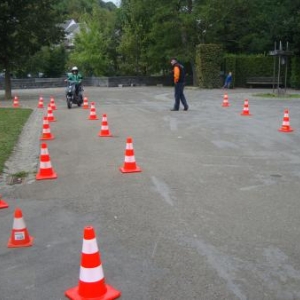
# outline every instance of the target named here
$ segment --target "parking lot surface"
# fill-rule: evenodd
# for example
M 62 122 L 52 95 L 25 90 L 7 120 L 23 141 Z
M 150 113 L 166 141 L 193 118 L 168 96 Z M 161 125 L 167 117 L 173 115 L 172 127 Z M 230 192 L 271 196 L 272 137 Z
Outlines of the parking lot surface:
M 34 111 L 25 127 L 13 157 L 8 163 L 7 173 L 25 171 L 31 174 L 20 184 L 6 185 L 7 175 L 0 185 L 0 192 L 10 208 L 0 210 L 0 300 L 62 300 L 66 290 L 78 284 L 84 226 L 90 225 L 95 229 L 106 282 L 121 292 L 123 300 L 203 300 L 226 299 L 285 300 L 300 299 L 300 115 L 300 99 L 277 99 L 254 97 L 255 93 L 269 93 L 270 90 L 243 89 L 223 90 L 206 90 L 187 88 L 185 92 L 189 105 L 189 111 L 169 111 L 173 106 L 173 89 L 169 87 L 140 87 L 108 88 L 86 87 L 85 92 L 89 102 L 95 102 L 96 112 L 99 120 L 89 120 L 90 111 L 79 107 L 67 108 L 63 88 L 54 89 L 13 91 L 18 94 L 21 107 L 32 107 Z M 37 109 L 38 97 L 43 95 L 45 106 L 53 95 L 58 109 L 53 112 L 57 121 L 49 123 L 54 140 L 46 141 L 53 168 L 57 174 L 57 179 L 36 181 L 34 174 L 39 164 L 43 109 Z M 33 247 L 14 249 L 6 247 L 12 230 L 14 210 L 21 207 L 27 228 L 34 240 Z M 132 138 L 136 162 L 143 172 L 122 174 L 119 169 L 123 165 L 127 137 Z M 103 114 L 107 114 L 107 120 L 112 137 L 98 137 Z M 280 133 L 285 109 L 289 110 L 290 126 L 295 130 L 290 133 Z M 245 99 L 249 100 L 250 117 L 241 115 Z M 224 92 L 228 92 L 229 107 L 222 107 Z M 1 101 L 0 106 L 11 106 L 11 101 Z

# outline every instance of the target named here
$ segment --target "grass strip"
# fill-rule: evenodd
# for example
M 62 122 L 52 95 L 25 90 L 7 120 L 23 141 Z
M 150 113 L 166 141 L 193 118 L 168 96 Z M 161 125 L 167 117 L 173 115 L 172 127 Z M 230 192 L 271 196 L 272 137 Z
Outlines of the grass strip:
M 22 130 L 31 113 L 32 113 L 32 109 L 10 108 L 0 108 L 0 174 L 3 174 L 4 165 L 6 161 L 10 156 L 12 152 Z
M 262 92 L 261 94 L 257 93 L 259 94 L 254 94 L 253 96 L 265 98 L 276 98 L 280 99 L 285 98 L 283 99 L 296 98 L 300 98 L 300 94 L 288 94 L 280 95 L 272 93 L 267 93 L 263 94 Z

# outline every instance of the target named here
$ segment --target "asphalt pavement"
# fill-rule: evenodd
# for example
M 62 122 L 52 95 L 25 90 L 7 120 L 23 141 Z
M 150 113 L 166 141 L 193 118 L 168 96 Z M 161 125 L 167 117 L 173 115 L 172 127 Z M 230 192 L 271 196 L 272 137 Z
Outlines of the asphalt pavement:
M 251 89 L 234 89 L 228 91 L 229 108 L 222 106 L 225 89 L 206 90 L 187 88 L 185 92 L 189 105 L 189 111 L 170 111 L 173 105 L 173 89 L 169 87 L 137 87 L 107 88 L 85 87 L 89 103 L 94 102 L 99 120 L 88 120 L 90 111 L 77 107 L 68 110 L 64 97 L 64 89 L 25 90 L 15 91 L 19 96 L 21 106 L 35 108 L 28 127 L 34 140 L 30 145 L 35 149 L 26 156 L 35 159 L 36 163 L 20 164 L 28 173 L 38 166 L 43 110 L 37 109 L 38 97 L 43 94 L 45 105 L 53 95 L 58 109 L 53 112 L 57 121 L 49 123 L 55 140 L 46 141 L 53 168 L 58 175 L 57 179 L 36 181 L 30 177 L 22 183 L 2 187 L 1 194 L 10 207 L 0 211 L 0 300 L 63 300 L 66 289 L 78 285 L 84 226 L 93 226 L 95 230 L 106 282 L 122 293 L 121 300 L 237 300 L 285 300 L 300 299 L 300 99 L 277 99 L 254 97 L 255 93 L 269 93 L 273 90 Z M 34 241 L 33 247 L 14 249 L 6 247 L 12 229 L 15 207 L 21 208 L 27 228 Z M 123 165 L 127 137 L 132 137 L 136 163 L 143 172 L 122 174 L 119 169 Z M 288 133 L 280 132 L 285 109 L 289 110 L 290 125 L 295 131 Z M 107 120 L 112 137 L 99 137 L 103 113 L 107 115 Z M 241 115 L 245 98 L 249 100 L 250 117 Z M 9 101 L 1 101 L 0 106 L 11 106 Z M 21 148 L 20 152 L 26 153 L 26 147 Z

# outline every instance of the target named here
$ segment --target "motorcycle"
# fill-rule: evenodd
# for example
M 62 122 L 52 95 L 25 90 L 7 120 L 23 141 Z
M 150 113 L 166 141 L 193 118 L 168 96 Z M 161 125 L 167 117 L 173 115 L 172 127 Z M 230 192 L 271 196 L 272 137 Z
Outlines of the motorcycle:
M 81 85 L 80 84 L 78 88 L 78 92 L 76 95 L 76 83 L 71 81 L 68 81 L 68 84 L 66 94 L 67 107 L 70 109 L 72 108 L 72 104 L 77 104 L 79 108 L 82 105 L 83 101 L 83 93 L 82 95 L 83 89 Z

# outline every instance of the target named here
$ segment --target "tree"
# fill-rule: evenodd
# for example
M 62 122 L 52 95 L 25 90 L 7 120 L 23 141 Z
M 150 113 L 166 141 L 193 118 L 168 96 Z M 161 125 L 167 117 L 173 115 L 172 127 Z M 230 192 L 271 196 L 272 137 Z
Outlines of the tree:
M 78 22 L 81 18 L 83 14 L 92 14 L 93 8 L 96 4 L 97 5 L 102 8 L 109 10 L 114 10 L 117 8 L 115 4 L 111 2 L 105 2 L 101 0 L 62 0 L 55 6 L 57 10 L 59 10 L 61 14 L 63 14 L 66 18 L 73 19 Z
M 288 41 L 293 45 L 295 50 L 299 53 L 300 47 L 300 5 L 299 1 L 287 0 L 279 0 L 275 1 L 271 0 L 234 0 L 226 2 L 222 0 L 206 0 L 198 7 L 199 21 L 199 32 L 202 36 L 201 43 L 219 43 L 223 44 L 225 50 L 230 53 L 248 53 L 250 54 L 263 53 L 273 49 L 274 41 Z
M 150 57 L 158 56 L 158 60 L 156 62 L 157 66 L 163 62 L 169 64 L 170 58 L 175 56 L 183 62 L 189 63 L 193 67 L 194 63 L 196 46 L 200 41 L 196 31 L 198 31 L 196 9 L 198 5 L 198 1 L 187 0 L 183 1 L 176 1 L 158 1 L 155 10 L 155 15 L 153 15 L 152 21 L 151 38 Z
M 121 34 L 120 42 L 117 49 L 119 56 L 119 65 L 122 72 L 128 75 L 137 75 L 146 73 L 148 64 L 146 46 L 147 40 L 147 36 L 149 32 L 149 22 L 152 12 L 150 11 L 151 3 L 146 4 L 142 1 L 138 0 L 127 0 L 122 2 L 122 10 L 120 14 L 120 18 L 121 24 L 120 28 Z
M 115 20 L 115 16 L 114 12 L 99 7 L 95 5 L 91 14 L 86 14 L 81 17 L 81 31 L 75 38 L 75 48 L 71 54 L 69 64 L 72 65 L 77 64 L 85 75 L 106 76 L 113 73 L 114 70 L 113 55 L 115 47 L 114 39 L 115 33 L 114 28 Z
M 34 55 L 27 58 L 25 62 L 22 69 L 18 69 L 17 74 L 19 76 L 25 76 L 30 73 L 34 77 L 40 76 L 42 72 L 44 77 L 59 77 L 66 73 L 67 53 L 66 49 L 62 44 L 57 46 L 48 46 L 42 47 L 42 49 L 34 54 Z
M 38 51 L 43 46 L 49 45 L 58 42 L 62 39 L 63 35 L 62 29 L 57 25 L 63 22 L 61 15 L 56 12 L 54 5 L 60 0 L 25 0 L 21 1 L 15 0 L 2 0 L 0 3 L 0 65 L 5 69 L 5 99 L 11 99 L 11 87 L 10 76 L 11 72 L 18 67 L 18 64 L 22 64 L 28 57 Z

